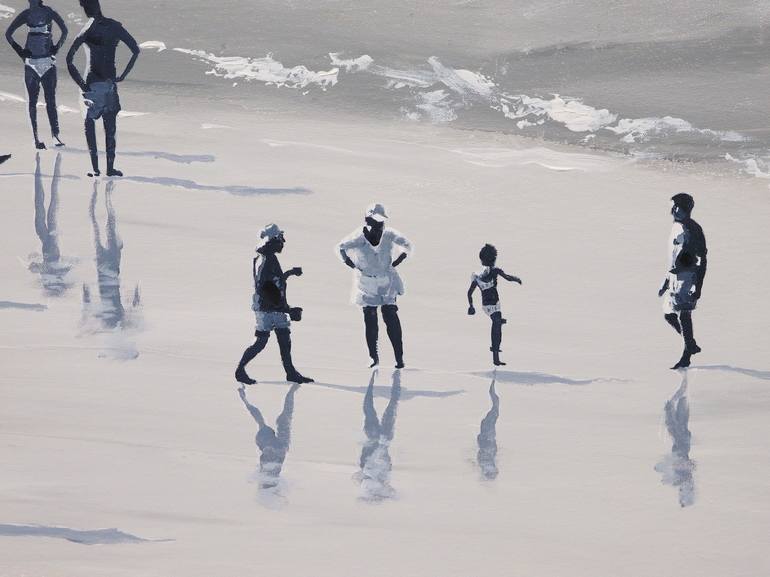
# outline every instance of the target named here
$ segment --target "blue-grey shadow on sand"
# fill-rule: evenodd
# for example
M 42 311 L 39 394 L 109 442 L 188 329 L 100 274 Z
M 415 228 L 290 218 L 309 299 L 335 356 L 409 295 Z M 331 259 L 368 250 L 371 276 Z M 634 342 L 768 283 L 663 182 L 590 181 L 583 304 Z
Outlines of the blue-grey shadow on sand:
M 374 398 L 385 398 L 390 399 L 392 394 L 392 386 L 378 386 L 372 385 L 367 387 L 361 386 L 353 386 L 334 384 L 315 382 L 308 386 L 317 386 L 342 391 L 361 394 L 365 395 L 372 394 Z M 406 401 L 417 397 L 430 398 L 444 398 L 462 394 L 465 390 L 436 391 L 426 390 L 410 390 L 405 387 L 399 386 L 399 400 Z
M 204 163 L 215 163 L 216 157 L 208 154 L 198 155 L 192 155 L 178 154 L 161 151 L 120 151 L 118 156 L 137 157 L 147 157 L 165 160 L 172 162 L 181 164 Z M 64 152 L 71 152 L 85 154 L 89 154 L 89 150 L 74 148 L 66 148 Z
M 705 365 L 692 367 L 691 370 L 720 371 L 731 372 L 748 376 L 754 378 L 764 380 L 770 380 L 770 371 L 765 371 L 731 366 L 729 365 Z
M 87 545 L 96 545 L 153 542 L 164 542 L 171 541 L 170 539 L 154 540 L 141 538 L 121 531 L 115 528 L 90 530 L 80 530 L 63 527 L 56 527 L 36 525 L 24 525 L 0 524 L 0 536 L 9 537 L 42 537 L 63 539 L 75 543 Z
M 137 182 L 145 184 L 154 184 L 162 186 L 185 188 L 185 189 L 192 190 L 226 192 L 233 195 L 240 196 L 281 195 L 306 195 L 313 194 L 311 190 L 303 187 L 283 188 L 278 188 L 256 187 L 241 185 L 221 185 L 223 186 L 201 184 L 191 180 L 165 177 L 124 176 L 119 180 Z
M 559 384 L 564 385 L 579 386 L 588 385 L 595 382 L 604 381 L 608 379 L 575 379 L 537 372 L 522 372 L 502 370 L 493 371 L 482 371 L 470 373 L 471 375 L 487 379 L 496 379 L 497 382 L 514 384 L 527 385 Z
M 35 311 L 39 312 L 47 310 L 47 306 L 43 304 L 31 303 L 23 303 L 8 301 L 0 301 L 0 310 L 5 309 L 11 309 L 28 310 Z

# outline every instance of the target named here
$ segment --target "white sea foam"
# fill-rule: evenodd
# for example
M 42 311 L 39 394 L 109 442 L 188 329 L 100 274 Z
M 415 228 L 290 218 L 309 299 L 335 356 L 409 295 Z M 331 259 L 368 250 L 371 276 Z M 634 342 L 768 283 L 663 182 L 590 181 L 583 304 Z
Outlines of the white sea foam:
M 181 48 L 174 48 L 175 51 L 190 55 L 214 66 L 208 73 L 228 79 L 243 79 L 247 81 L 258 81 L 269 85 L 284 86 L 301 89 L 315 85 L 325 89 L 337 84 L 339 68 L 334 68 L 327 71 L 313 71 L 302 65 L 291 68 L 284 67 L 282 63 L 273 59 L 271 54 L 261 58 L 252 58 L 235 56 L 229 57 L 221 57 L 199 50 L 192 50 Z
M 572 132 L 594 132 L 616 121 L 617 115 L 613 114 L 606 109 L 597 109 L 587 105 L 576 99 L 566 99 L 557 94 L 553 96 L 550 100 L 522 95 L 514 97 L 502 96 L 500 107 L 506 117 L 519 121 L 519 128 L 533 124 L 528 118 L 534 118 L 538 119 L 534 124 L 542 124 L 545 117 L 563 125 Z
M 452 149 L 451 152 L 461 157 L 464 161 L 474 165 L 492 168 L 501 168 L 512 166 L 536 165 L 554 171 L 603 172 L 617 168 L 623 162 L 603 155 L 598 155 L 562 152 L 544 147 L 532 147 L 519 149 L 509 148 L 470 148 Z
M 16 12 L 14 8 L 1 4 L 0 5 L 0 19 L 7 19 L 12 17 Z
M 140 48 L 147 49 L 156 49 L 158 53 L 168 49 L 165 43 L 161 41 L 146 41 L 139 44 Z
M 225 129 L 231 129 L 231 127 L 230 126 L 212 123 L 203 123 L 199 126 L 202 130 Z
M 0 102 L 10 101 L 11 102 L 26 103 L 26 99 L 18 95 L 11 93 L 4 92 L 0 92 Z
M 700 129 L 695 127 L 690 123 L 680 118 L 667 116 L 660 118 L 653 117 L 634 119 L 621 119 L 616 126 L 607 126 L 606 129 L 623 136 L 621 140 L 627 143 L 641 143 L 649 141 L 653 137 L 665 136 L 675 133 L 697 133 L 718 140 L 729 142 L 740 142 L 746 140 L 745 136 L 733 131 L 719 131 L 708 129 Z
M 770 179 L 770 159 L 757 159 L 755 158 L 741 159 L 734 157 L 728 153 L 725 154 L 725 159 L 741 165 L 746 173 L 757 178 Z

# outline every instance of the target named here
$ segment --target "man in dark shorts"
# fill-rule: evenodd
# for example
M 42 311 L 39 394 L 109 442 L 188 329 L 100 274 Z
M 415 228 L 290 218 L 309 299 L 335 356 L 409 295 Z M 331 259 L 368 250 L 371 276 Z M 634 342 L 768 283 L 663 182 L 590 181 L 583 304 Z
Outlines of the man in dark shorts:
M 692 314 L 700 297 L 707 267 L 707 250 L 705 236 L 700 225 L 690 217 L 694 206 L 694 199 L 689 194 L 679 193 L 672 197 L 673 204 L 671 211 L 674 221 L 669 248 L 669 271 L 659 291 L 659 296 L 665 296 L 663 307 L 665 320 L 684 338 L 684 348 L 681 358 L 672 368 L 677 369 L 689 367 L 691 356 L 701 351 L 695 340 L 693 331 Z
M 83 92 L 84 101 L 87 107 L 85 130 L 93 171 L 89 176 L 99 176 L 98 150 L 96 142 L 95 121 L 102 117 L 106 139 L 107 176 L 123 176 L 114 166 L 116 143 L 116 121 L 118 113 L 121 109 L 116 83 L 122 82 L 132 69 L 140 53 L 139 46 L 135 40 L 125 29 L 120 22 L 102 16 L 99 0 L 80 0 L 80 4 L 90 20 L 73 42 L 66 59 L 69 72 L 73 79 Z M 121 75 L 117 75 L 115 60 L 116 48 L 121 41 L 132 51 L 132 56 Z M 74 56 L 84 43 L 89 52 L 87 75 L 85 81 L 74 64 Z
M 253 261 L 254 294 L 252 307 L 256 320 L 255 342 L 245 350 L 235 372 L 235 377 L 238 382 L 245 384 L 253 384 L 257 382 L 246 373 L 245 366 L 264 349 L 269 339 L 271 331 L 275 332 L 287 381 L 298 383 L 306 383 L 314 381 L 302 375 L 296 370 L 292 362 L 291 351 L 290 322 L 301 318 L 301 309 L 289 307 L 286 298 L 286 281 L 290 276 L 302 276 L 302 269 L 297 266 L 284 273 L 276 256 L 284 249 L 285 242 L 284 233 L 276 224 L 270 224 L 261 231 L 262 244 L 257 250 L 258 256 Z

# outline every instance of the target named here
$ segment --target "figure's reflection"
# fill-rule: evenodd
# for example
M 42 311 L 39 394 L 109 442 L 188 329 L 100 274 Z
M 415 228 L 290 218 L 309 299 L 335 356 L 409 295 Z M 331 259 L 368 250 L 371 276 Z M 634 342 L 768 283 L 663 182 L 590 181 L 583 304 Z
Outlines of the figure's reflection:
M 362 450 L 359 464 L 361 470 L 356 474 L 356 478 L 361 484 L 361 499 L 366 501 L 377 502 L 395 497 L 395 491 L 390 484 L 390 476 L 392 468 L 389 446 L 393 438 L 397 413 L 397 408 L 401 393 L 401 370 L 393 371 L 389 402 L 380 420 L 377 414 L 374 403 L 374 384 L 377 373 L 376 369 L 372 374 L 363 402 L 365 441 Z
M 41 168 L 40 154 L 36 153 L 34 187 L 35 229 L 41 243 L 41 255 L 30 255 L 29 270 L 40 275 L 40 281 L 46 295 L 58 297 L 62 296 L 71 285 L 65 278 L 72 268 L 72 262 L 62 257 L 59 244 L 57 220 L 59 205 L 59 193 L 58 189 L 61 178 L 61 153 L 57 153 L 54 166 L 54 170 L 50 186 L 50 200 L 47 212 L 45 206 L 45 193 Z
M 673 442 L 670 455 L 666 455 L 654 468 L 662 475 L 662 482 L 678 488 L 680 506 L 685 507 L 694 504 L 695 498 L 695 490 L 693 474 L 695 467 L 695 463 L 689 456 L 691 444 L 691 433 L 689 429 L 689 407 L 687 395 L 688 378 L 687 370 L 683 370 L 680 386 L 671 398 L 666 402 L 664 410 L 666 427 Z
M 496 461 L 498 449 L 496 439 L 496 426 L 499 415 L 499 398 L 495 389 L 495 378 L 493 378 L 489 390 L 489 394 L 491 402 L 491 407 L 482 420 L 480 426 L 480 431 L 477 437 L 478 450 L 477 457 L 477 462 L 484 480 L 493 480 L 497 478 L 498 474 L 498 470 Z
M 93 228 L 99 302 L 94 302 L 91 290 L 87 284 L 83 284 L 83 322 L 87 329 L 94 319 L 98 325 L 90 327 L 92 332 L 119 332 L 125 329 L 138 327 L 139 322 L 140 294 L 138 284 L 134 289 L 129 312 L 124 308 L 121 292 L 121 263 L 123 244 L 118 234 L 116 215 L 112 200 L 115 185 L 114 181 L 108 180 L 104 193 L 106 214 L 105 235 L 104 242 L 96 214 L 100 182 L 95 180 L 89 208 L 89 214 Z M 119 358 L 134 358 L 139 355 L 133 344 L 121 339 L 111 347 Z
M 255 437 L 256 444 L 260 452 L 258 473 L 257 478 L 260 490 L 270 490 L 277 491 L 280 480 L 280 476 L 285 459 L 290 446 L 292 421 L 294 409 L 294 399 L 296 391 L 300 388 L 300 384 L 294 384 L 287 393 L 284 401 L 283 410 L 276 420 L 276 425 L 275 429 L 266 424 L 264 417 L 258 408 L 250 403 L 246 396 L 245 387 L 241 386 L 237 391 L 246 408 L 257 423 L 259 428 Z

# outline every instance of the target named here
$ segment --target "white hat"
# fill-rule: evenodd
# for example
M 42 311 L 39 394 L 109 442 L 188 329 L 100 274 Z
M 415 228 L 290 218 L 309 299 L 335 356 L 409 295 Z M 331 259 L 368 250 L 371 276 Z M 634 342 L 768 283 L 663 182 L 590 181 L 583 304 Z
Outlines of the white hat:
M 374 203 L 368 208 L 366 213 L 366 217 L 371 218 L 379 222 L 384 222 L 388 217 L 386 213 L 385 208 L 382 204 L 378 203 Z
M 267 242 L 284 234 L 284 231 L 279 228 L 276 224 L 272 223 L 264 227 L 260 232 L 260 238 Z

